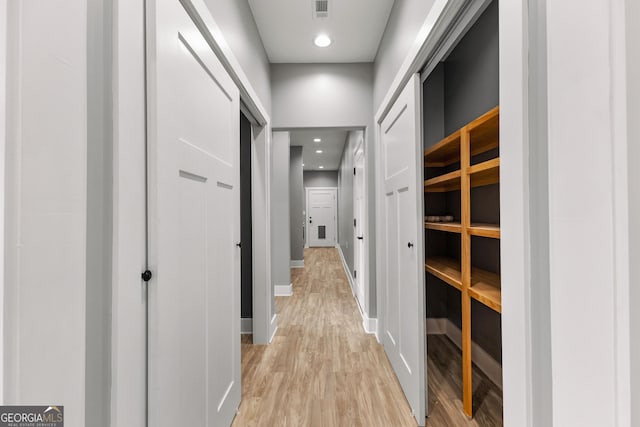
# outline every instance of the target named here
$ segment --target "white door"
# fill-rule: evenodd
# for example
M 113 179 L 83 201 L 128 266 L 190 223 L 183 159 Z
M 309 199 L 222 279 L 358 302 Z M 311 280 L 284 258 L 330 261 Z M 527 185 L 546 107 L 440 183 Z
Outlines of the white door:
M 365 207 L 364 190 L 364 151 L 361 143 L 354 156 L 355 177 L 354 178 L 354 260 L 354 269 L 356 273 L 354 278 L 355 292 L 361 308 L 365 310 L 364 279 L 364 258 L 365 254 L 364 245 L 364 211 Z
M 382 342 L 419 425 L 424 425 L 426 401 L 425 378 L 425 321 L 424 262 L 422 244 L 422 186 L 417 185 L 421 177 L 422 154 L 420 137 L 421 133 L 420 110 L 420 84 L 418 75 L 414 75 L 382 122 L 380 127 L 383 182 L 383 242 L 379 247 L 383 248 L 383 295 Z
M 336 245 L 337 241 L 337 232 L 336 228 L 337 220 L 337 188 L 307 188 L 307 225 L 310 247 L 332 247 Z
M 239 93 L 236 87 L 179 0 L 157 0 L 149 3 L 149 114 L 150 264 L 155 275 L 149 286 L 149 425 L 156 427 L 195 426 L 227 426 L 231 424 L 240 401 L 240 249 L 236 246 L 239 241 Z

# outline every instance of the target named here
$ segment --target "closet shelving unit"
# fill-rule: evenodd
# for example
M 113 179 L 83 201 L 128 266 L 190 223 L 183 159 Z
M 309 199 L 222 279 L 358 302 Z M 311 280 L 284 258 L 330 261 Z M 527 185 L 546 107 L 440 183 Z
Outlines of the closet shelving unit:
M 499 106 L 491 110 L 424 151 L 425 168 L 450 168 L 459 163 L 461 168 L 423 181 L 425 193 L 460 191 L 461 203 L 460 223 L 441 223 L 425 222 L 426 229 L 459 234 L 461 241 L 461 253 L 460 260 L 443 257 L 426 257 L 426 271 L 460 291 L 462 300 L 462 363 L 463 405 L 465 413 L 471 418 L 472 413 L 471 302 L 472 298 L 501 314 L 501 283 L 499 275 L 473 266 L 471 259 L 471 236 L 500 239 L 500 224 L 471 223 L 471 188 L 499 183 L 499 174 L 500 160 L 498 156 L 472 165 L 471 160 L 474 156 L 481 155 L 487 156 L 488 152 L 499 147 Z

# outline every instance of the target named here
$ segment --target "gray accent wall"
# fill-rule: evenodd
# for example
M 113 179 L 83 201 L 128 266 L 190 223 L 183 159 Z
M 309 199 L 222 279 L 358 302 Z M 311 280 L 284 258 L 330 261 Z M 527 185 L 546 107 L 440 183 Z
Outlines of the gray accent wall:
M 272 145 L 271 188 L 271 248 L 272 282 L 273 286 L 282 286 L 291 284 L 290 269 L 290 238 L 289 175 L 290 157 L 289 132 L 273 132 Z
M 293 128 L 351 127 L 363 127 L 372 122 L 372 92 L 373 68 L 371 63 L 359 63 L 357 64 L 271 64 L 271 75 L 273 110 L 272 116 L 274 129 Z
M 374 90 L 373 99 L 374 113 L 378 109 L 391 84 L 415 40 L 420 29 L 433 5 L 434 0 L 396 0 L 393 7 L 375 59 L 374 68 Z
M 225 39 L 243 71 L 251 83 L 265 109 L 270 113 L 271 107 L 270 64 L 251 11 L 247 1 L 227 0 L 204 0 L 207 6 L 224 36 Z
M 303 178 L 304 188 L 313 187 L 338 187 L 338 171 L 305 171 L 303 174 Z
M 302 146 L 292 146 L 290 149 L 290 166 L 289 173 L 290 195 L 290 233 L 291 261 L 302 261 L 304 258 L 304 247 L 305 243 L 304 236 L 305 219 L 304 214 L 305 207 L 303 181 L 302 150 Z

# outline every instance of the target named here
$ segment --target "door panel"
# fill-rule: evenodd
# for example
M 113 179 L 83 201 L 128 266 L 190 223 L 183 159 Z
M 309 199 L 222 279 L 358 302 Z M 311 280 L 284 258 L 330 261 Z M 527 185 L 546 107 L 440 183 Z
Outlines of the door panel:
M 384 171 L 384 213 L 383 224 L 386 249 L 383 256 L 385 276 L 382 285 L 385 298 L 382 302 L 384 317 L 381 321 L 383 345 L 419 425 L 424 425 L 426 407 L 425 344 L 425 320 L 424 266 L 422 246 L 422 186 L 417 185 L 421 177 L 420 164 L 422 160 L 420 119 L 419 114 L 420 91 L 419 79 L 416 74 L 409 82 L 381 124 L 381 148 Z
M 337 243 L 336 228 L 337 202 L 336 193 L 336 189 L 308 189 L 308 212 L 309 247 L 326 247 L 333 246 Z
M 240 400 L 240 252 L 236 245 L 239 239 L 239 92 L 200 32 L 178 0 L 159 0 L 150 4 L 148 19 L 149 27 L 149 180 L 150 262 L 155 274 L 149 288 L 149 419 L 152 426 L 196 425 L 223 426 L 231 424 Z

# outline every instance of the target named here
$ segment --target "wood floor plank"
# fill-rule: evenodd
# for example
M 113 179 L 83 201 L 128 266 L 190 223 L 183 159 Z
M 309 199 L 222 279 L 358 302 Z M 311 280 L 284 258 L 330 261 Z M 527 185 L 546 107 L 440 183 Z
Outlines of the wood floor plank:
M 305 268 L 292 269 L 293 296 L 276 298 L 279 328 L 271 345 L 252 345 L 250 334 L 242 337 L 242 402 L 233 427 L 257 426 L 274 427 L 278 426 L 305 427 L 310 426 L 415 427 L 416 423 L 396 377 L 382 348 L 373 335 L 364 333 L 361 317 L 349 285 L 337 250 L 332 248 L 305 249 Z M 434 351 L 435 361 L 428 360 L 430 377 L 429 386 L 431 416 L 427 421 L 427 426 L 498 425 L 484 422 L 495 420 L 495 411 L 501 417 L 501 401 L 497 410 L 489 411 L 486 407 L 493 404 L 493 391 L 485 393 L 475 419 L 469 422 L 462 412 L 460 400 L 460 368 L 447 372 L 456 357 Z M 437 342 L 428 336 L 429 349 L 441 348 L 456 351 Z M 474 385 L 482 386 L 483 380 L 474 378 Z

